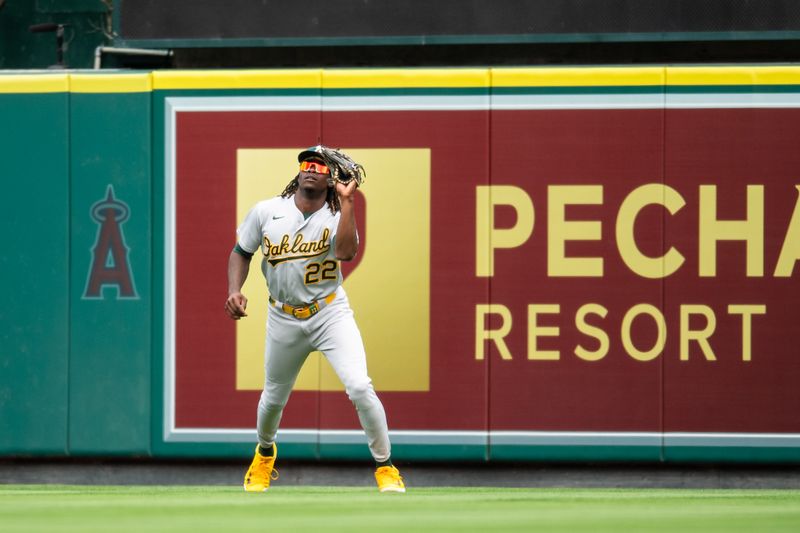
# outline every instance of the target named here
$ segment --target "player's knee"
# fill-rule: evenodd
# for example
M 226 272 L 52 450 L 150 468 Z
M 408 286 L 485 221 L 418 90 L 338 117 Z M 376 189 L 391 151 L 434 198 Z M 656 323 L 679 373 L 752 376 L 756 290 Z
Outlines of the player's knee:
M 259 401 L 259 405 L 272 410 L 275 409 L 282 409 L 287 404 L 290 393 L 291 393 L 292 383 L 286 384 L 275 383 L 269 380 L 267 380 L 265 388 L 262 391 Z
M 368 380 L 351 384 L 347 388 L 347 393 L 350 400 L 358 407 L 366 406 L 372 401 L 372 397 L 375 395 L 373 387 L 370 381 Z
M 283 410 L 287 402 L 287 399 L 275 397 L 266 393 L 262 393 L 259 403 L 259 409 L 263 411 L 268 413 L 273 412 L 279 412 Z
M 266 402 L 264 406 L 266 410 L 271 411 L 283 410 L 286 404 L 286 402 Z

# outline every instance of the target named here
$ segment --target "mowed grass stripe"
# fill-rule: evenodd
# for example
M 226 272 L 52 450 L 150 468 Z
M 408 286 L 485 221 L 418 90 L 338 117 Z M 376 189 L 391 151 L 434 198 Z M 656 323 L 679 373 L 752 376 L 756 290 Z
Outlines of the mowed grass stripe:
M 136 532 L 169 531 L 173 532 L 302 531 L 550 531 L 555 532 L 714 531 L 800 531 L 800 490 L 570 489 L 434 488 L 410 488 L 407 494 L 378 494 L 373 488 L 331 487 L 273 487 L 267 494 L 246 494 L 237 487 L 0 485 L 0 529 L 4 532 L 91 532 L 95 531 Z

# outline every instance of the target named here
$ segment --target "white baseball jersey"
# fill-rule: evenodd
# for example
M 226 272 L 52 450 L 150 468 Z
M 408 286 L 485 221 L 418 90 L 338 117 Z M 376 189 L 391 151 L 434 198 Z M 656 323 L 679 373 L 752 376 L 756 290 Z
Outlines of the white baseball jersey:
M 262 268 L 271 296 L 281 302 L 296 306 L 304 305 L 325 297 L 334 292 L 342 282 L 340 263 L 335 257 L 334 246 L 336 232 L 341 214 L 332 214 L 327 203 L 318 211 L 305 218 L 303 213 L 295 206 L 294 196 L 284 198 L 278 197 L 256 203 L 237 230 L 239 247 L 251 254 L 260 248 L 263 254 Z

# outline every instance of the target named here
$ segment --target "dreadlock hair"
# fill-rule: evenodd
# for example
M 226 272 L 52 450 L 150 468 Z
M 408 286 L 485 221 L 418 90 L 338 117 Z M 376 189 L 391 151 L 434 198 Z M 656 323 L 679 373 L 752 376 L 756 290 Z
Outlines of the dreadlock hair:
M 335 214 L 341 210 L 339 199 L 334 186 L 328 185 L 326 200 L 329 206 L 330 211 Z M 299 187 L 299 173 L 287 185 L 284 190 L 280 195 L 283 198 L 287 198 L 296 193 Z

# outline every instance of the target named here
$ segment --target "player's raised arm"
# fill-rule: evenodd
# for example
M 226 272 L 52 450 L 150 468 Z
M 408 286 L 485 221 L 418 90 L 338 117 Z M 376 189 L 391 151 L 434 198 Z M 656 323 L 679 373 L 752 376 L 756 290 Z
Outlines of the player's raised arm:
M 334 254 L 337 259 L 347 261 L 352 260 L 355 256 L 358 250 L 358 240 L 355 216 L 354 201 L 355 191 L 358 184 L 353 180 L 346 184 L 337 182 L 336 185 L 336 191 L 338 195 L 341 208 L 341 214 L 336 233 Z
M 225 311 L 231 319 L 236 320 L 246 316 L 247 298 L 241 293 L 241 289 L 248 275 L 250 262 L 252 255 L 240 249 L 238 246 L 230 252 L 228 267 L 228 297 L 225 304 Z

